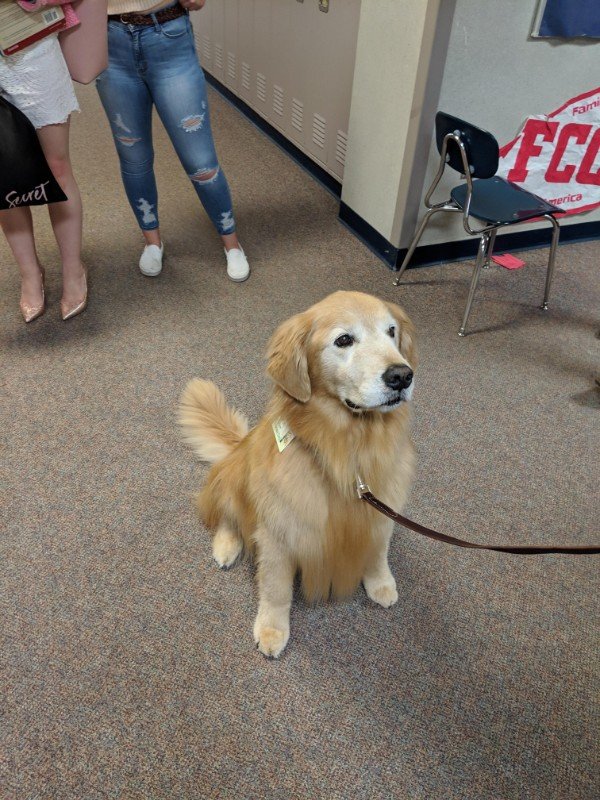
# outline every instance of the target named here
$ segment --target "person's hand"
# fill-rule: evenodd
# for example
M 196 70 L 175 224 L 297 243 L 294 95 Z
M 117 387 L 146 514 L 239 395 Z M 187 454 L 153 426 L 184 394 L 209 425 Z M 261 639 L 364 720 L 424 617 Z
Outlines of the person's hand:
M 205 4 L 206 0 L 179 0 L 180 5 L 189 11 L 199 10 L 203 8 Z

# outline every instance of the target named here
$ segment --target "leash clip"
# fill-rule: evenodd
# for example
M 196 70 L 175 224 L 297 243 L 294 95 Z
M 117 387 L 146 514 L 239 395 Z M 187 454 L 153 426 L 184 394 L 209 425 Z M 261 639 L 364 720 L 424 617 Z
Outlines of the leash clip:
M 356 488 L 359 499 L 363 499 L 363 494 L 371 492 L 369 485 L 364 482 L 363 481 L 360 475 L 356 474 Z

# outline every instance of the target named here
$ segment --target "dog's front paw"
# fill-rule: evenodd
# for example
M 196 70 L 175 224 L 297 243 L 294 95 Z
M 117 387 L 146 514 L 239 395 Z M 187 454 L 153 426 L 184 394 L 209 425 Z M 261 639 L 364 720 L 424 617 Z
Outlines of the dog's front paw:
M 370 599 L 384 608 L 388 608 L 396 603 L 398 599 L 398 594 L 395 581 L 393 577 L 382 582 L 370 581 L 365 580 L 364 584 L 367 595 Z
M 243 545 L 241 537 L 224 526 L 222 526 L 215 533 L 212 546 L 213 556 L 220 568 L 227 568 L 233 565 L 242 551 Z
M 257 620 L 254 627 L 254 639 L 260 652 L 267 657 L 277 658 L 285 648 L 289 638 L 289 626 L 283 629 L 266 625 Z

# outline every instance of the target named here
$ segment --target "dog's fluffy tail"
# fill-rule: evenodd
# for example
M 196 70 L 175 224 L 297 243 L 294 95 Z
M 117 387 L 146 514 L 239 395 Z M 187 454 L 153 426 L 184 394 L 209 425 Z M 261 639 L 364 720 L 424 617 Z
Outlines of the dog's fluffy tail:
M 244 415 L 227 405 L 224 395 L 213 382 L 195 379 L 188 383 L 180 400 L 178 420 L 183 430 L 184 437 L 201 459 L 213 463 L 222 461 L 248 433 L 248 422 Z

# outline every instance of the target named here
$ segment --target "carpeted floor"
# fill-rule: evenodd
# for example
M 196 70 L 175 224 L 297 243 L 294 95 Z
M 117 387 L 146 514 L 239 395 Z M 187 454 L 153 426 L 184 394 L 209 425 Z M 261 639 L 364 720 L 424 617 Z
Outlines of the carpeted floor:
M 226 280 L 222 250 L 162 132 L 157 131 L 158 173 L 167 260 L 162 277 L 148 280 L 136 271 L 141 243 L 120 184 L 115 154 L 93 88 L 81 90 L 83 113 L 73 123 L 73 151 L 85 205 L 85 256 L 92 275 L 89 311 L 66 325 L 59 318 L 60 284 L 56 251 L 44 210 L 36 210 L 41 256 L 49 271 L 50 310 L 28 327 L 19 319 L 17 274 L 4 242 L 0 242 L 2 604 L 2 797 L 8 800 L 130 800 L 180 798 L 383 800 L 589 800 L 598 794 L 598 561 L 591 557 L 515 557 L 455 550 L 398 530 L 390 552 L 401 600 L 389 612 L 370 604 L 362 591 L 349 603 L 313 608 L 294 602 L 290 646 L 278 662 L 267 661 L 254 650 L 251 634 L 255 605 L 252 569 L 247 563 L 223 574 L 211 563 L 209 538 L 195 518 L 190 498 L 206 472 L 180 442 L 174 416 L 179 393 L 193 375 L 214 379 L 238 407 L 256 421 L 269 393 L 262 352 L 276 323 L 338 288 L 361 289 L 404 304 L 419 328 L 421 357 L 414 407 L 419 470 L 408 513 L 425 524 L 476 540 L 549 543 L 598 541 L 599 397 L 593 379 L 600 372 L 598 242 L 560 247 L 551 312 L 536 311 L 543 289 L 546 250 L 526 252 L 527 267 L 515 273 L 496 267 L 484 274 L 472 316 L 470 337 L 456 337 L 470 277 L 470 264 L 456 264 L 413 270 L 398 290 L 388 270 L 336 221 L 337 202 L 213 92 L 211 99 L 217 145 L 235 197 L 239 231 L 254 271 L 245 285 Z

